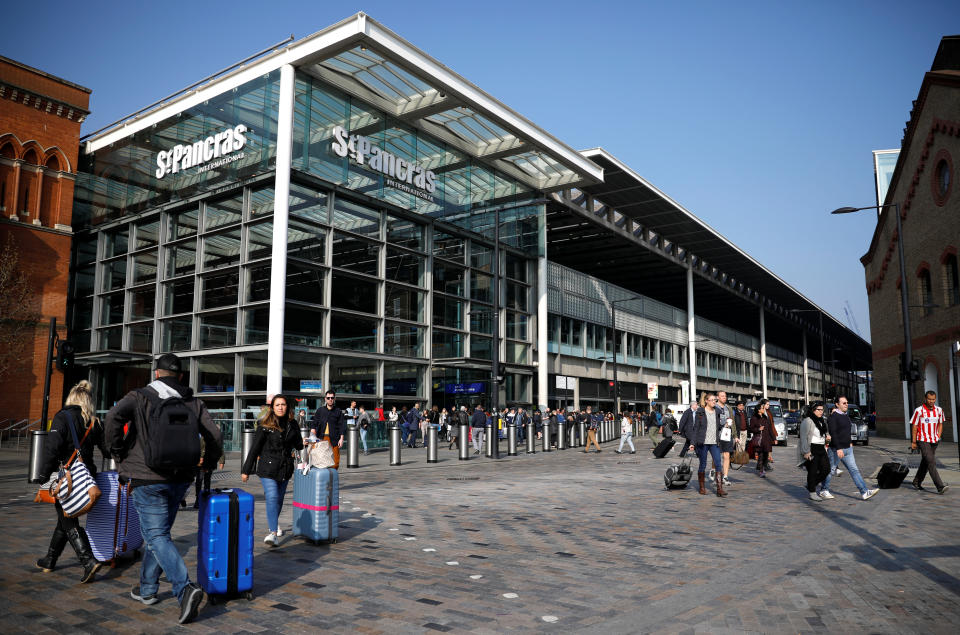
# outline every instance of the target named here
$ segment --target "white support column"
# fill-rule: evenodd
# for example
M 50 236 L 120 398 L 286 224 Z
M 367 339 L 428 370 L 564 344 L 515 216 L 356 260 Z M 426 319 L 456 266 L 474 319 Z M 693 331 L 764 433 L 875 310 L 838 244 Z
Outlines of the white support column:
M 548 340 L 548 260 L 544 254 L 537 258 L 537 358 L 538 362 L 537 371 L 537 407 L 544 411 L 548 404 L 549 387 L 548 382 L 549 361 Z
M 807 343 L 806 330 L 802 330 L 803 369 L 803 377 L 804 399 L 805 404 L 810 404 L 809 389 L 809 377 L 808 358 Z
M 274 195 L 273 240 L 272 249 L 267 374 L 267 396 L 281 392 L 282 382 L 287 246 L 292 145 L 295 78 L 294 66 L 288 64 L 281 67 L 280 82 Z
M 762 394 L 763 398 L 768 398 L 767 369 L 766 344 L 765 337 L 765 312 L 762 306 L 760 308 L 760 346 L 761 368 L 761 376 Z
M 688 340 L 690 400 L 698 400 L 697 387 L 697 377 L 695 335 L 695 312 L 694 301 L 693 268 L 692 264 L 688 260 L 687 279 L 687 303 L 688 325 Z

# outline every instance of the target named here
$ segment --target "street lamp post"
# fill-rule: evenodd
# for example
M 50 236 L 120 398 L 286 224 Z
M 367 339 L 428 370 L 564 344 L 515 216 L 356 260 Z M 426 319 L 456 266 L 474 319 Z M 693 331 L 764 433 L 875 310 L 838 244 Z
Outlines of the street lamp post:
M 875 206 L 867 206 L 858 208 L 842 207 L 831 212 L 831 214 L 843 214 L 856 212 L 869 209 L 881 210 L 885 208 L 894 207 L 896 220 L 899 268 L 901 281 L 901 298 L 905 355 L 907 363 L 907 369 L 911 368 L 912 360 L 912 347 L 906 273 L 903 246 L 903 235 L 899 202 Z M 913 380 L 912 372 L 908 369 L 907 376 L 907 387 L 908 411 L 913 407 L 914 399 Z

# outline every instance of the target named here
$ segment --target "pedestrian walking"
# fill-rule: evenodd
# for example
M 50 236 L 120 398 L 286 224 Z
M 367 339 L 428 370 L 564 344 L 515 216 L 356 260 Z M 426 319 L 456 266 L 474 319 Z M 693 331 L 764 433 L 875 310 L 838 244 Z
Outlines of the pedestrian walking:
M 815 402 L 806 408 L 800 427 L 798 443 L 798 456 L 805 466 L 807 471 L 806 487 L 811 501 L 819 502 L 825 499 L 820 496 L 820 490 L 830 471 L 829 460 L 827 454 L 826 445 L 830 440 L 825 419 L 823 415 L 824 407 L 822 402 Z
M 597 453 L 602 452 L 597 442 L 596 433 L 598 428 L 602 420 L 598 416 L 594 416 L 591 412 L 591 407 L 587 405 L 585 416 L 586 414 L 587 438 L 584 453 L 589 451 L 591 443 L 595 446 Z
M 193 479 L 197 465 L 214 463 L 221 454 L 221 431 L 213 422 L 205 405 L 193 396 L 193 390 L 181 383 L 182 363 L 176 355 L 167 353 L 158 358 L 153 380 L 146 388 L 129 392 L 107 413 L 105 423 L 105 440 L 112 456 L 118 461 L 121 480 L 128 482 L 146 547 L 141 564 L 139 584 L 130 591 L 130 597 L 147 605 L 157 604 L 161 570 L 169 581 L 180 606 L 179 624 L 187 623 L 196 617 L 203 598 L 203 590 L 191 581 L 185 564 L 170 534 L 178 509 L 178 505 Z M 183 426 L 183 433 L 157 433 L 173 425 Z M 164 457 L 167 468 L 158 467 L 157 460 Z M 124 434 L 124 426 L 130 422 L 131 434 Z M 199 444 L 200 436 L 205 441 L 202 455 Z
M 869 489 L 863 479 L 856 463 L 851 442 L 851 421 L 847 414 L 848 406 L 848 400 L 846 396 L 841 396 L 837 399 L 835 411 L 829 417 L 827 421 L 828 433 L 830 437 L 828 448 L 828 455 L 832 469 L 842 462 L 847 469 L 863 500 L 868 500 L 877 493 L 879 489 Z M 835 498 L 829 488 L 834 474 L 830 473 L 826 478 L 820 493 L 821 499 L 829 500 Z
M 250 474 L 255 473 L 260 479 L 264 494 L 267 522 L 269 532 L 262 541 L 271 547 L 278 545 L 283 535 L 283 531 L 279 526 L 279 515 L 281 511 L 286 490 L 295 468 L 293 456 L 305 446 L 298 428 L 289 417 L 288 400 L 284 395 L 278 394 L 271 399 L 271 410 L 259 420 L 252 444 L 241 470 L 241 481 L 247 483 Z
M 944 484 L 937 469 L 935 452 L 942 435 L 943 426 L 945 419 L 943 410 L 936 404 L 937 394 L 929 389 L 925 394 L 925 403 L 916 409 L 911 419 L 911 448 L 915 450 L 919 447 L 922 458 L 920 465 L 912 482 L 913 487 L 918 490 L 923 490 L 922 483 L 928 471 L 939 494 L 944 494 L 949 485 Z
M 484 429 L 486 424 L 487 418 L 480 404 L 477 404 L 470 420 L 472 443 L 476 455 L 481 453 L 484 441 Z
M 362 451 L 363 455 L 369 455 L 367 440 L 368 434 L 371 427 L 371 418 L 370 413 L 366 411 L 364 406 L 360 406 L 357 418 L 357 425 L 359 437 L 362 447 Z
M 682 415 L 678 425 L 678 433 L 686 440 L 679 454 L 680 459 L 685 457 L 686 453 L 694 445 L 692 441 L 693 433 L 693 428 L 694 418 L 699 406 L 698 401 L 692 400 L 689 407 Z M 644 412 L 643 417 L 647 417 L 646 412 Z
M 764 398 L 759 401 L 755 412 L 751 418 L 749 428 L 753 435 L 751 442 L 754 446 L 756 454 L 756 470 L 759 476 L 766 477 L 766 472 L 772 469 L 768 462 L 769 454 L 776 439 L 777 435 L 772 418 L 768 410 L 768 400 Z
M 653 448 L 656 448 L 659 442 L 658 433 L 660 430 L 660 424 L 657 417 L 658 412 L 654 412 L 647 416 L 645 421 L 646 427 L 646 435 L 652 443 Z
M 41 474 L 48 475 L 57 473 L 59 466 L 65 465 L 76 451 L 74 460 L 82 462 L 94 478 L 97 472 L 93 451 L 98 446 L 105 457 L 109 455 L 104 444 L 104 430 L 96 414 L 91 383 L 83 379 L 69 391 L 64 408 L 55 414 L 43 446 L 43 460 Z M 80 526 L 79 518 L 65 516 L 60 501 L 53 503 L 57 516 L 57 522 L 51 538 L 46 556 L 37 561 L 37 567 L 46 573 L 53 571 L 60 556 L 69 542 L 82 566 L 81 583 L 90 582 L 102 565 L 94 556 L 85 529 Z
M 334 469 L 338 468 L 340 461 L 340 450 L 343 444 L 346 427 L 344 412 L 336 405 L 336 393 L 329 389 L 324 396 L 324 404 L 315 411 L 311 423 L 310 438 L 314 439 L 318 438 L 318 430 L 320 434 L 319 440 L 326 440 L 331 444 L 334 457 Z
M 625 442 L 630 446 L 630 454 L 635 454 L 636 452 L 632 439 L 633 429 L 633 423 L 631 417 L 627 415 L 624 415 L 621 421 L 620 429 L 621 433 L 620 443 L 616 453 L 621 455 L 623 448 Z
M 716 408 L 717 396 L 711 393 L 706 395 L 703 407 L 698 408 L 693 418 L 693 424 L 690 449 L 696 451 L 699 461 L 698 474 L 699 492 L 702 496 L 707 493 L 705 487 L 705 476 L 708 454 L 712 457 L 715 475 L 722 475 L 722 459 L 720 449 L 718 445 L 720 430 L 723 425 L 721 419 L 722 411 Z M 719 497 L 727 496 L 722 484 L 722 478 L 714 478 L 716 494 Z
M 732 452 L 736 449 L 739 438 L 735 432 L 734 422 L 732 409 L 727 403 L 727 395 L 725 391 L 720 391 L 717 393 L 718 401 L 718 409 L 722 409 L 722 417 L 721 415 L 722 426 L 719 437 L 719 445 L 722 455 L 723 468 L 722 469 L 722 474 L 717 473 L 716 478 L 723 478 L 723 486 L 729 486 L 730 482 L 728 477 Z

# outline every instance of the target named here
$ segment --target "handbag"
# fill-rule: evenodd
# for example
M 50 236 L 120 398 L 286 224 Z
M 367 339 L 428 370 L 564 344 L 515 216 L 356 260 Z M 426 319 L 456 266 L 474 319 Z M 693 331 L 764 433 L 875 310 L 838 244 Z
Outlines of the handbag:
M 338 467 L 339 463 L 339 458 L 335 452 L 329 436 L 329 423 L 327 423 L 324 432 L 322 440 L 312 445 L 309 450 L 307 462 L 309 466 L 321 468 Z
M 71 419 L 70 431 L 74 442 L 75 450 L 68 461 L 60 470 L 60 476 L 50 493 L 55 497 L 62 507 L 64 516 L 68 518 L 75 518 L 88 512 L 94 505 L 101 495 L 101 491 L 95 482 L 85 463 L 78 459 L 82 443 L 78 440 L 75 428 L 72 424 L 73 419 L 72 415 L 68 413 Z M 95 422 L 91 421 L 87 428 L 83 438 L 86 439 Z
M 47 481 L 40 485 L 34 498 L 34 502 L 41 503 L 55 504 L 57 500 L 55 493 L 59 481 L 64 475 L 64 469 L 62 465 L 59 470 L 51 473 Z M 67 463 L 69 465 L 77 454 L 78 450 L 76 448 Z M 80 444 L 81 445 L 86 439 L 91 428 L 88 427 Z M 74 420 L 71 414 L 67 413 L 68 417 L 70 418 L 71 432 L 74 432 L 72 425 Z
M 731 458 L 731 462 L 738 465 L 742 466 L 748 464 L 750 460 L 750 456 L 747 452 L 743 450 L 738 448 L 733 454 Z
M 724 427 L 721 431 L 719 437 L 720 441 L 728 442 L 732 440 L 732 433 L 730 427 Z

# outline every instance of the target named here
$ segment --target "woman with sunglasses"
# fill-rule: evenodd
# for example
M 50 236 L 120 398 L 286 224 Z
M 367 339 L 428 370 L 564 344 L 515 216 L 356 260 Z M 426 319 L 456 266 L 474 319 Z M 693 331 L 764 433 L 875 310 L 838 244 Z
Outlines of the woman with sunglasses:
M 824 406 L 822 402 L 813 402 L 805 411 L 800 427 L 798 449 L 798 457 L 807 470 L 807 488 L 810 500 L 819 502 L 825 499 L 821 497 L 819 491 L 829 473 L 830 469 L 826 446 L 830 439 L 824 417 Z
M 727 496 L 722 484 L 722 460 L 719 442 L 720 431 L 724 424 L 720 416 L 723 411 L 716 408 L 717 402 L 717 396 L 712 393 L 708 393 L 703 400 L 703 406 L 699 407 L 693 417 L 692 424 L 688 426 L 688 431 L 690 443 L 689 449 L 695 451 L 699 459 L 698 477 L 699 493 L 703 495 L 707 494 L 705 487 L 705 476 L 708 454 L 712 456 L 716 477 L 714 480 L 717 497 Z

